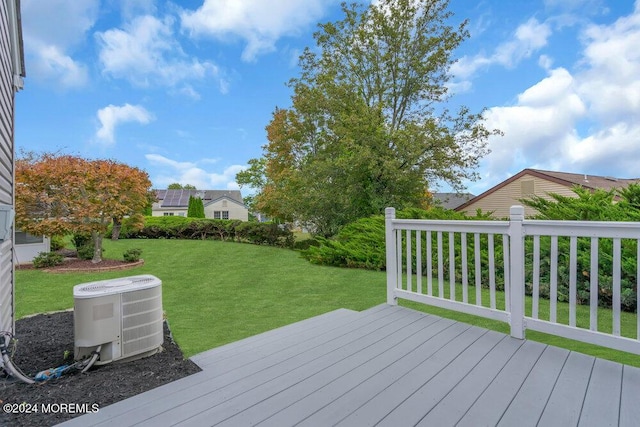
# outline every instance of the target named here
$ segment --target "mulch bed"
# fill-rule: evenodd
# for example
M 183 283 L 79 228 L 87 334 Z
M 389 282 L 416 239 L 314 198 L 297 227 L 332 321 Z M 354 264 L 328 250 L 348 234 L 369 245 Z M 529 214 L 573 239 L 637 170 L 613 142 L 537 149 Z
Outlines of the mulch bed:
M 56 273 L 75 272 L 91 272 L 117 270 L 123 270 L 136 267 L 144 264 L 144 259 L 137 262 L 127 262 L 119 260 L 107 259 L 103 259 L 102 262 L 96 264 L 89 260 L 83 260 L 76 258 L 66 258 L 62 264 L 57 266 L 47 268 L 42 270 L 44 271 Z M 24 264 L 16 265 L 16 269 L 23 270 L 34 269 L 33 265 L 29 262 Z
M 89 409 L 93 403 L 100 408 L 200 371 L 199 367 L 189 360 L 184 358 L 180 349 L 172 339 L 167 325 L 165 322 L 163 351 L 143 359 L 120 363 L 113 363 L 93 367 L 85 374 L 78 372 L 70 374 L 42 383 L 31 385 L 3 376 L 0 380 L 0 406 L 25 402 L 36 407 L 60 408 L 59 404 L 86 404 Z M 39 315 L 18 320 L 16 326 L 17 349 L 13 357 L 14 364 L 30 377 L 40 371 L 71 363 L 71 360 L 64 360 L 65 352 L 70 353 L 72 359 L 74 350 L 73 311 Z M 84 414 L 74 414 L 63 411 L 51 413 L 8 414 L 0 410 L 0 425 L 15 426 L 50 426 Z

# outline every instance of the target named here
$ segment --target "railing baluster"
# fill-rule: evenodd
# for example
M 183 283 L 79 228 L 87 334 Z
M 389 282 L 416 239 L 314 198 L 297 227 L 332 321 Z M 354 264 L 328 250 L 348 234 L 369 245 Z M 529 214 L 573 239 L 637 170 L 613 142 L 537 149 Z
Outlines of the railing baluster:
M 494 235 L 489 233 L 488 238 L 488 245 L 489 267 L 490 291 L 490 307 L 494 310 L 496 307 L 496 294 L 495 271 L 495 262 L 494 239 Z
M 636 285 L 636 301 L 637 299 L 636 315 L 637 339 L 640 340 L 640 298 L 637 293 L 640 293 L 640 239 L 636 241 L 637 250 L 636 253 L 636 268 L 637 266 L 636 276 L 637 280 Z
M 599 242 L 598 237 L 592 237 L 591 240 L 590 267 L 590 330 L 594 331 L 598 330 L 598 299 L 599 294 L 598 273 L 599 268 L 598 263 Z
M 577 237 L 573 236 L 570 239 L 570 266 L 569 301 L 569 325 L 575 327 L 576 325 L 576 314 L 577 294 L 576 286 L 577 264 Z
M 503 234 L 503 257 L 504 267 L 503 271 L 504 275 L 504 287 L 505 307 L 507 311 L 510 311 L 510 297 L 511 285 L 509 280 L 510 274 L 509 264 L 510 264 L 509 254 L 510 250 L 509 245 L 509 238 L 507 234 Z
M 621 299 L 621 238 L 613 238 L 613 269 L 612 273 L 613 285 L 613 297 L 612 301 L 613 321 L 612 332 L 614 336 L 620 336 L 620 321 Z
M 396 245 L 397 251 L 396 255 L 397 259 L 397 268 L 396 270 L 397 278 L 396 282 L 399 289 L 402 289 L 402 265 L 403 267 L 402 258 L 402 230 L 398 229 L 396 235 L 396 240 L 397 238 Z
M 463 232 L 461 235 L 461 260 L 462 266 L 461 264 L 462 276 L 462 284 L 463 302 L 468 304 L 468 276 L 467 253 L 467 234 Z
M 437 246 L 438 268 L 438 289 L 439 293 L 438 298 L 444 298 L 444 290 L 443 267 L 443 263 L 442 232 L 437 232 Z
M 411 240 L 412 236 L 411 230 L 407 229 L 405 234 L 406 242 L 406 289 L 408 291 L 412 291 L 412 259 Z
M 558 236 L 551 236 L 551 251 L 550 258 L 551 256 L 550 287 L 550 322 L 555 323 L 557 322 L 557 282 L 558 252 Z
M 539 318 L 539 298 L 540 294 L 539 290 L 540 280 L 540 235 L 533 235 L 533 268 L 532 277 L 533 281 L 532 298 L 532 318 L 537 319 Z
M 422 294 L 422 259 L 421 236 L 421 231 L 416 229 L 416 264 L 417 286 L 417 293 Z
M 480 237 L 479 233 L 474 233 L 474 250 L 475 272 L 475 284 L 476 300 L 475 304 L 481 307 L 481 273 L 480 250 Z
M 432 281 L 432 242 L 432 238 L 431 231 L 426 231 L 426 249 L 427 255 L 426 253 L 427 275 L 427 291 L 429 296 L 433 296 Z
M 455 242 L 454 237 L 455 237 L 454 233 L 450 232 L 448 236 L 449 238 L 449 271 L 450 293 L 450 300 L 454 301 L 456 300 L 455 289 Z

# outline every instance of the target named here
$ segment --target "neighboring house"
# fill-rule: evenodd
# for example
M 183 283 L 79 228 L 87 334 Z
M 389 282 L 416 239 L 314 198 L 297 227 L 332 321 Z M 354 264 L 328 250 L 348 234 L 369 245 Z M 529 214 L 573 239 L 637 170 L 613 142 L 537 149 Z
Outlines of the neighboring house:
M 580 174 L 529 169 L 524 170 L 454 209 L 469 215 L 474 215 L 479 208 L 484 212 L 493 212 L 493 218 L 505 218 L 509 216 L 509 210 L 512 205 L 522 205 L 519 199 L 529 198 L 534 195 L 550 199 L 549 194 L 554 193 L 571 197 L 577 196 L 572 190 L 574 186 L 580 186 L 587 189 L 593 190 L 597 189 L 610 190 L 614 188 L 623 188 L 632 183 L 640 183 L 640 178 L 628 179 Z M 536 214 L 535 210 L 529 207 L 525 207 L 525 216 L 531 216 Z
M 3 0 L 0 4 L 0 219 L 0 275 L 0 330 L 13 332 L 15 324 L 14 311 L 14 240 L 13 236 L 14 190 L 14 164 L 15 160 L 14 135 L 15 93 L 22 88 L 25 72 L 19 0 Z
M 444 208 L 452 210 L 465 203 L 475 197 L 472 193 L 433 193 L 432 197 L 435 204 Z
M 14 242 L 15 248 L 14 261 L 19 265 L 25 263 L 30 263 L 41 252 L 50 252 L 50 238 L 43 236 L 35 236 L 23 231 L 17 230 L 15 232 Z
M 248 221 L 248 209 L 244 204 L 240 191 L 236 190 L 190 190 L 178 189 L 176 190 L 156 190 L 157 202 L 153 203 L 152 210 L 152 216 L 187 216 L 188 204 L 190 196 L 202 198 L 206 218 L 219 219 L 235 219 L 244 221 Z

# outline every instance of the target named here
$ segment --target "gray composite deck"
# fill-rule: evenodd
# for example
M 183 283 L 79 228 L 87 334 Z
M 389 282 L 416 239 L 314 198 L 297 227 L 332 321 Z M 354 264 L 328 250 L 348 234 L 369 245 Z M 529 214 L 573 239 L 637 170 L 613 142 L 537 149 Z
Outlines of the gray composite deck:
M 393 426 L 433 425 L 486 426 L 571 426 L 640 425 L 640 369 L 619 364 L 531 341 L 514 339 L 507 335 L 397 306 L 382 305 L 359 313 L 342 309 L 290 325 L 198 354 L 191 359 L 204 369 L 196 374 L 138 395 L 67 422 L 64 426 L 114 425 L 119 426 L 243 426 L 247 425 L 276 426 L 300 425 L 305 426 L 363 426 L 370 425 Z

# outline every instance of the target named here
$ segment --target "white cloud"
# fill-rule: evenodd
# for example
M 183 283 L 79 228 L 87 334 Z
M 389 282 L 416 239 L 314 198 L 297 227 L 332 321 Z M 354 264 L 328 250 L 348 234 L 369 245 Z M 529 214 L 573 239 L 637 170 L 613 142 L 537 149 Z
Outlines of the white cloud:
M 73 53 L 85 39 L 85 34 L 93 27 L 98 15 L 99 0 L 79 0 L 75 1 L 59 0 L 42 1 L 38 0 L 22 0 L 21 6 L 24 44 L 29 76 L 44 82 L 54 82 L 54 87 L 63 89 L 84 86 L 89 79 L 86 65 L 73 57 Z
M 251 0 L 205 0 L 202 6 L 194 11 L 186 10 L 181 13 L 182 27 L 193 36 L 211 36 L 223 41 L 240 39 L 247 43 L 241 58 L 246 61 L 254 61 L 258 55 L 274 51 L 276 42 L 283 36 L 296 35 L 311 25 L 315 24 L 328 6 L 336 0 L 283 0 L 277 1 Z
M 97 140 L 105 145 L 111 145 L 115 143 L 115 128 L 122 123 L 135 122 L 142 124 L 147 124 L 154 120 L 153 115 L 144 108 L 140 106 L 134 106 L 127 103 L 121 106 L 108 105 L 108 106 L 97 111 L 97 116 L 100 123 L 100 127 L 96 133 Z
M 640 156 L 640 52 L 637 48 L 640 44 L 640 1 L 637 1 L 634 13 L 629 16 L 620 18 L 612 24 L 586 27 L 582 32 L 583 49 L 581 61 L 573 74 L 563 68 L 550 69 L 547 77 L 529 88 L 518 96 L 516 105 L 490 108 L 487 112 L 487 126 L 499 128 L 504 131 L 504 137 L 490 139 L 491 154 L 482 161 L 482 176 L 491 177 L 493 185 L 521 168 L 531 167 L 572 172 L 623 177 L 640 177 L 637 162 Z M 541 65 L 550 66 L 548 59 L 541 59 Z M 483 190 L 484 183 L 473 190 Z
M 246 166 L 240 165 L 232 165 L 225 168 L 220 171 L 212 171 L 204 169 L 200 166 L 217 164 L 217 160 L 213 159 L 202 159 L 196 162 L 182 162 L 170 159 L 161 155 L 155 154 L 147 154 L 145 156 L 152 166 L 158 166 L 155 170 L 151 169 L 152 180 L 157 188 L 166 188 L 169 184 L 177 182 L 183 184 L 190 184 L 195 186 L 196 188 L 205 190 L 212 189 L 223 189 L 236 190 L 240 188 L 235 181 L 236 174 L 246 168 Z
M 174 86 L 187 81 L 200 80 L 210 77 L 217 80 L 221 88 L 221 92 L 225 92 L 228 84 L 221 76 L 219 68 L 212 61 L 202 61 L 197 58 L 187 56 L 174 36 L 173 28 L 174 22 L 173 18 L 167 17 L 161 20 L 153 16 L 145 15 L 136 18 L 122 29 L 116 28 L 96 33 L 96 37 L 101 48 L 99 55 L 100 62 L 103 68 L 103 73 L 114 77 L 127 79 L 134 85 L 144 87 L 154 84 L 169 86 Z M 190 86 L 191 90 L 187 90 L 186 95 L 193 98 L 200 95 Z
M 512 68 L 524 59 L 531 57 L 535 52 L 546 46 L 548 39 L 551 35 L 551 27 L 546 23 L 540 23 L 536 18 L 531 18 L 526 22 L 518 26 L 511 40 L 505 42 L 496 47 L 492 54 L 488 56 L 481 54 L 472 57 L 464 56 L 451 66 L 451 72 L 458 81 L 453 83 L 468 89 L 470 85 L 467 81 L 481 68 L 485 68 L 495 64 L 501 65 L 508 68 Z

